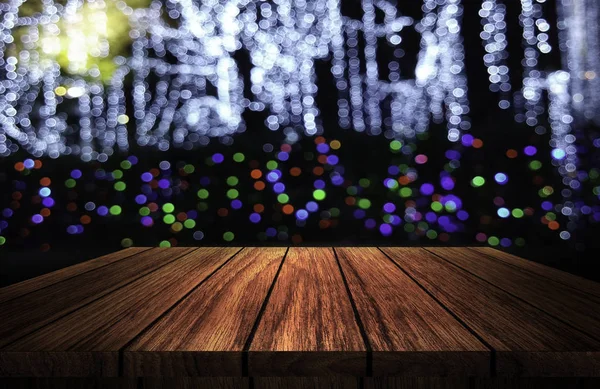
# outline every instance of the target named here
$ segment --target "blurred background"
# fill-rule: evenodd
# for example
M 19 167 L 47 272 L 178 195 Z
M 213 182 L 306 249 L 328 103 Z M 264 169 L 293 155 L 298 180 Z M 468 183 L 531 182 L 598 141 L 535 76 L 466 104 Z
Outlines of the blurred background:
M 600 279 L 596 248 L 600 234 L 600 4 L 593 0 L 277 0 L 125 0 L 5 0 L 0 8 L 0 284 L 6 285 L 129 246 L 270 245 L 487 245 L 593 279 Z

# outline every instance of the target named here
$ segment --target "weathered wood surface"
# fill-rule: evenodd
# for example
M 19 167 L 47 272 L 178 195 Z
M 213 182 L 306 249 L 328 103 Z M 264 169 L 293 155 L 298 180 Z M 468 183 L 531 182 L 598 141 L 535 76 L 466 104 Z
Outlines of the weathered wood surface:
M 8 287 L 0 291 L 0 387 L 61 387 L 186 388 L 190 387 L 254 388 L 305 387 L 309 388 L 460 387 L 466 382 L 469 388 L 527 388 L 534 384 L 555 385 L 545 377 L 560 377 L 565 386 L 594 387 L 600 372 L 600 286 L 592 282 L 493 249 L 483 248 L 225 248 L 139 248 L 125 250 Z
M 129 376 L 203 376 L 242 376 L 242 352 L 285 253 L 286 248 L 245 248 L 206 282 L 195 290 L 167 314 L 136 339 L 124 352 L 124 375 Z
M 0 359 L 3 363 L 2 371 L 8 370 L 11 376 L 79 376 L 84 375 L 107 376 L 118 377 L 118 368 L 119 350 L 201 282 L 236 253 L 240 249 L 232 248 L 213 248 L 204 250 L 195 250 L 120 289 L 97 300 L 23 338 L 0 350 Z M 35 358 L 37 354 L 51 355 L 54 363 L 50 364 L 47 356 L 43 358 Z M 61 368 L 61 372 L 53 371 L 57 367 Z
M 0 289 L 0 304 L 13 299 L 58 283 L 65 280 L 69 279 L 95 269 L 99 268 L 150 249 L 141 247 L 135 248 L 132 247 L 112 253 L 106 255 L 92 260 L 87 261 L 49 273 L 5 287 Z
M 351 375 L 356 374 L 365 375 L 367 371 L 366 358 L 366 347 L 354 314 L 333 250 L 329 248 L 290 248 L 265 310 L 250 346 L 249 369 L 251 375 L 265 376 L 346 374 Z
M 376 248 L 335 248 L 339 260 L 370 344 L 373 361 L 373 375 L 403 375 L 484 376 L 490 374 L 491 351 L 447 311 L 422 289 L 380 251 Z
M 395 262 L 478 335 L 495 351 L 495 372 L 502 375 L 531 376 L 600 376 L 600 343 L 590 336 L 524 301 L 458 267 L 422 248 L 382 248 Z

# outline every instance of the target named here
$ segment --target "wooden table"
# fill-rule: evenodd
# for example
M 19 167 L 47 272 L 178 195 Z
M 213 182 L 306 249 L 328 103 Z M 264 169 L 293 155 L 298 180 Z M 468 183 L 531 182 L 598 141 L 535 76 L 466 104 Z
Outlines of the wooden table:
M 344 388 L 600 388 L 600 356 L 600 284 L 531 262 L 491 248 L 308 247 L 274 248 L 207 247 L 203 248 L 131 248 L 0 289 L 0 387 L 13 388 Z

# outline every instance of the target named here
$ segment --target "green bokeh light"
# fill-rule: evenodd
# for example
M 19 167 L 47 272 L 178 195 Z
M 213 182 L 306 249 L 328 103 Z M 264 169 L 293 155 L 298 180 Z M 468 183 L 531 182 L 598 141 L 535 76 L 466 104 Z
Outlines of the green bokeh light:
M 289 202 L 289 196 L 287 194 L 281 193 L 283 194 L 279 194 L 277 197 L 278 202 L 282 204 L 285 204 Z
M 326 195 L 326 193 L 325 191 L 321 189 L 318 189 L 313 192 L 313 196 L 316 200 L 320 201 L 325 199 Z
M 367 209 L 371 207 L 371 202 L 369 199 L 363 198 L 358 201 L 358 206 L 362 209 Z
M 410 197 L 412 194 L 412 189 L 405 187 L 399 191 L 401 197 Z
M 440 202 L 436 201 L 435 201 L 431 203 L 431 209 L 436 212 L 438 212 L 442 211 L 443 207 L 443 206 Z
M 534 160 L 529 163 L 529 168 L 534 171 L 537 170 L 538 170 L 542 167 L 542 163 L 541 162 L 537 160 Z
M 519 209 L 520 208 L 516 208 L 512 210 L 512 213 L 513 217 L 517 218 L 521 218 L 525 215 L 524 214 L 523 210 Z
M 500 242 L 500 241 L 497 237 L 493 236 L 492 236 L 488 238 L 488 244 L 492 246 L 497 246 Z
M 236 199 L 239 195 L 239 194 L 238 190 L 234 189 L 229 189 L 226 194 L 229 199 Z
M 479 176 L 476 176 L 472 179 L 471 184 L 474 187 L 480 187 L 484 185 L 485 184 L 485 180 L 483 177 Z
M 201 189 L 197 192 L 197 196 L 201 199 L 207 199 L 209 196 L 209 191 L 205 189 Z
M 401 149 L 402 145 L 401 141 L 395 140 L 391 142 L 390 143 L 390 149 L 394 151 L 399 151 Z

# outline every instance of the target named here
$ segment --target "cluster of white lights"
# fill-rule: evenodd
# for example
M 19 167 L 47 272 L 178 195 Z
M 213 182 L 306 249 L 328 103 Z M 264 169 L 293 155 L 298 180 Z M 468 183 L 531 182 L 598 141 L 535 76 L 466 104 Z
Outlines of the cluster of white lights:
M 288 142 L 295 142 L 301 134 L 314 135 L 323 132 L 316 100 L 318 89 L 315 61 L 331 57 L 333 78 L 339 91 L 338 111 L 340 126 L 375 135 L 385 132 L 386 137 L 412 138 L 428 129 L 430 120 L 448 122 L 448 139 L 454 142 L 469 128 L 466 78 L 464 74 L 464 51 L 460 36 L 461 0 L 424 0 L 422 20 L 417 21 L 398 14 L 396 4 L 383 0 L 362 0 L 363 19 L 357 20 L 342 15 L 340 0 L 278 0 L 271 2 L 254 0 L 202 1 L 185 0 L 149 1 L 147 6 L 134 9 L 121 0 L 42 0 L 40 10 L 29 14 L 22 14 L 23 0 L 11 0 L 1 5 L 0 55 L 0 156 L 10 155 L 20 147 L 37 156 L 80 155 L 83 160 L 106 160 L 117 149 L 126 151 L 132 138 L 140 145 L 166 150 L 173 146 L 189 149 L 207 144 L 214 136 L 226 144 L 232 143 L 231 134 L 246 130 L 242 114 L 246 109 L 269 112 L 265 125 L 272 131 L 282 130 Z M 399 71 L 403 28 L 414 28 L 422 37 L 415 79 L 403 79 Z M 131 43 L 131 56 L 111 55 L 109 9 L 126 18 Z M 381 43 L 395 47 L 396 58 L 388 64 L 389 80 L 381 80 L 379 66 L 387 66 L 376 56 Z M 247 52 L 252 66 L 248 76 L 251 96 L 244 96 L 244 80 L 235 57 L 240 50 Z M 93 59 L 111 59 L 110 77 L 106 78 L 106 70 Z M 384 22 L 376 23 L 376 10 L 384 13 Z M 128 117 L 128 105 L 133 105 L 133 118 Z
M 375 135 L 385 132 L 385 137 L 409 139 L 427 131 L 431 119 L 438 123 L 446 119 L 448 124 L 448 139 L 453 142 L 459 141 L 461 130 L 469 130 L 470 124 L 466 117 L 469 112 L 466 81 L 464 74 L 464 50 L 460 37 L 460 19 L 463 11 L 459 0 L 437 1 L 425 1 L 423 6 L 424 16 L 419 22 L 397 14 L 396 7 L 385 1 L 363 1 L 362 6 L 364 13 L 361 21 L 347 19 L 339 36 L 334 36 L 332 40 L 333 54 L 333 73 L 339 93 L 338 110 L 340 126 Z M 421 36 L 421 49 L 415 71 L 415 79 L 402 79 L 399 65 L 403 52 L 400 48 L 402 40 L 401 31 L 406 28 L 414 28 Z M 394 52 L 395 59 L 386 64 L 377 59 L 378 40 L 384 37 L 388 45 L 397 48 Z M 374 24 L 376 7 L 384 13 L 383 25 Z M 388 66 L 389 79 L 383 81 L 380 77 L 379 66 Z M 361 75 L 360 48 L 364 50 L 366 74 Z M 384 110 L 384 101 L 389 101 L 389 108 Z M 361 35 L 365 42 L 358 41 Z
M 519 18 L 523 31 L 522 38 L 524 53 L 521 63 L 523 70 L 523 87 L 515 96 L 514 102 L 515 108 L 515 120 L 518 122 L 524 122 L 531 127 L 535 127 L 539 125 L 539 118 L 546 110 L 542 98 L 546 75 L 544 72 L 539 70 L 539 65 L 540 55 L 548 54 L 552 49 L 548 42 L 549 37 L 548 33 L 550 26 L 543 17 L 542 4 L 547 0 L 521 0 L 521 12 Z M 540 127 L 537 131 L 543 131 Z
M 563 70 L 549 72 L 542 70 L 539 64 L 540 57 L 553 51 L 549 41 L 549 32 L 552 27 L 543 16 L 542 4 L 547 0 L 520 0 L 521 10 L 519 20 L 523 30 L 522 39 L 524 54 L 521 64 L 523 68 L 523 88 L 514 94 L 515 119 L 535 128 L 536 133 L 542 135 L 548 131 L 540 117 L 547 111 L 543 96 L 546 90 L 548 98 L 547 109 L 550 132 L 551 160 L 561 176 L 564 187 L 561 191 L 562 203 L 555 204 L 555 210 L 568 218 L 565 229 L 559 234 L 562 239 L 570 239 L 572 233 L 578 226 L 577 221 L 582 216 L 583 202 L 578 199 L 578 193 L 581 189 L 581 178 L 586 176 L 580 172 L 576 144 L 577 140 L 575 127 L 591 120 L 600 123 L 600 66 L 600 30 L 597 21 L 600 16 L 600 4 L 594 1 L 582 0 L 560 0 L 557 8 L 559 17 L 557 25 L 560 49 L 563 54 Z M 502 92 L 500 107 L 509 108 L 509 69 L 505 61 L 507 57 L 506 26 L 506 7 L 498 0 L 485 0 L 480 11 L 483 28 L 482 37 L 487 54 L 483 57 L 490 76 L 490 90 Z
M 571 97 L 568 88 L 571 76 L 566 71 L 557 71 L 548 76 L 548 81 L 549 112 L 551 131 L 552 162 L 562 177 L 562 182 L 565 188 L 560 191 L 565 203 L 555 205 L 557 211 L 568 217 L 567 229 L 560 234 L 561 238 L 568 239 L 571 235 L 569 231 L 575 230 L 577 226 L 577 221 L 581 215 L 582 203 L 576 200 L 574 194 L 580 190 L 581 184 L 578 175 L 578 158 L 575 144 L 576 138 L 572 131 L 573 116 L 571 114 Z
M 484 56 L 484 62 L 488 71 L 491 91 L 500 93 L 500 100 L 499 105 L 502 109 L 506 109 L 510 107 L 510 97 L 511 86 L 509 76 L 507 40 L 506 6 L 498 0 L 486 0 L 482 4 L 479 14 L 482 19 L 483 28 L 480 36 L 483 42 L 486 53 Z
M 563 60 L 563 68 L 571 73 L 570 88 L 572 96 L 572 105 L 576 118 L 581 122 L 593 121 L 600 125 L 600 38 L 600 27 L 598 23 L 600 16 L 600 3 L 593 0 L 558 0 L 560 4 L 558 8 L 559 14 L 558 26 L 559 30 L 560 50 L 564 53 Z

